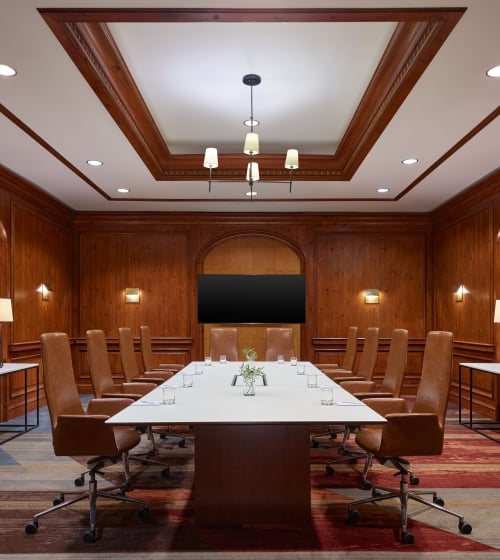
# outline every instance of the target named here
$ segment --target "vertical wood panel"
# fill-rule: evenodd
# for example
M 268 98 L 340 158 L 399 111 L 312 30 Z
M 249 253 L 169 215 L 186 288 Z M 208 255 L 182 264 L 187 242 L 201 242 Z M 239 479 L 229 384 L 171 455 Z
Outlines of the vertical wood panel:
M 411 337 L 426 337 L 426 256 L 425 235 L 400 233 L 379 235 L 326 233 L 317 235 L 316 251 L 317 257 L 316 261 L 315 320 L 317 337 L 343 336 L 350 325 L 357 325 L 362 338 L 366 329 L 372 326 L 379 326 L 381 337 L 389 337 L 394 328 L 407 328 Z M 364 304 L 364 292 L 365 288 L 378 288 L 380 292 L 380 304 Z
M 189 258 L 186 234 L 138 234 L 85 234 L 81 235 L 80 252 L 81 273 L 80 278 L 80 336 L 89 328 L 102 328 L 108 336 L 116 337 L 118 328 L 122 326 L 131 327 L 134 336 L 138 336 L 140 324 L 148 324 L 155 336 L 189 336 L 192 318 L 189 313 L 191 277 L 188 273 Z M 138 287 L 141 291 L 141 303 L 133 304 L 125 303 L 124 293 L 126 287 Z

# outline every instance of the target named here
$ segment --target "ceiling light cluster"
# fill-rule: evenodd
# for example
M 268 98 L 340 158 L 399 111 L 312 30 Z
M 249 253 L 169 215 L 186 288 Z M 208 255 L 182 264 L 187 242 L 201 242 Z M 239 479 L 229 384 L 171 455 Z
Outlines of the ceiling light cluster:
M 260 175 L 259 164 L 252 158 L 259 154 L 259 136 L 253 129 L 261 123 L 253 117 L 253 87 L 261 84 L 261 77 L 256 74 L 245 74 L 242 79 L 244 84 L 250 87 L 250 117 L 242 123 L 251 129 L 247 132 L 244 144 L 243 152 L 249 156 L 246 173 L 246 180 L 249 186 L 249 190 L 246 194 L 252 198 L 257 194 L 253 187 L 255 182 L 260 180 Z M 205 151 L 203 166 L 209 169 L 209 192 L 211 191 L 212 177 L 212 170 L 218 168 L 218 155 L 217 148 L 213 147 L 208 147 Z M 293 171 L 299 168 L 298 153 L 298 149 L 288 149 L 285 161 L 284 167 L 290 171 L 290 180 L 285 182 L 290 184 L 290 193 L 292 188 L 292 175 Z M 286 181 L 272 181 L 270 182 L 283 183 Z

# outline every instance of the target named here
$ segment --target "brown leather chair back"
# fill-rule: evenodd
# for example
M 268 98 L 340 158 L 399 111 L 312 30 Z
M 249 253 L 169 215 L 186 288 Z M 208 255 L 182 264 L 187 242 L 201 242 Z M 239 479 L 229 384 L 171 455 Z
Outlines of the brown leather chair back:
M 118 392 L 116 385 L 114 384 L 107 351 L 106 339 L 103 331 L 99 329 L 91 329 L 86 332 L 87 340 L 87 355 L 91 380 L 94 393 L 96 398 L 101 398 L 107 393 Z
M 350 326 L 348 330 L 346 341 L 346 347 L 341 366 L 340 365 L 341 369 L 348 370 L 352 371 L 353 370 L 357 353 L 357 338 L 358 328 L 355 326 Z
M 402 389 L 407 362 L 408 336 L 408 330 L 404 329 L 394 329 L 392 333 L 391 341 L 387 361 L 384 377 L 381 386 L 380 391 L 390 393 L 395 397 L 399 397 Z
M 366 336 L 364 341 L 362 354 L 357 373 L 357 375 L 366 380 L 372 380 L 378 353 L 379 331 L 379 327 L 371 327 L 367 329 Z
M 239 359 L 238 352 L 239 354 L 238 332 L 238 328 L 212 328 L 210 332 L 210 355 L 213 360 L 218 360 L 221 355 L 225 355 L 228 361 L 236 361 Z
M 288 360 L 293 356 L 297 356 L 295 349 L 293 332 L 292 328 L 278 328 L 272 327 L 266 329 L 266 346 L 265 361 L 276 361 L 278 356 L 279 355 L 283 355 L 284 359 Z
M 143 364 L 144 371 L 148 371 L 152 370 L 157 366 L 155 363 L 154 357 L 152 349 L 150 330 L 149 326 L 140 326 L 141 355 Z
M 139 368 L 138 367 L 134 349 L 134 343 L 131 329 L 127 327 L 119 327 L 119 336 L 120 358 L 122 369 L 125 378 L 127 382 L 132 382 L 132 379 L 140 376 Z
M 52 430 L 56 429 L 58 417 L 63 414 L 85 414 L 81 403 L 75 381 L 69 339 L 66 333 L 58 332 L 41 334 L 41 352 L 45 395 L 51 421 Z
M 453 333 L 445 331 L 430 331 L 427 336 L 422 365 L 422 372 L 412 412 L 416 413 L 429 412 L 436 413 L 444 435 L 444 425 L 450 390 L 453 354 Z

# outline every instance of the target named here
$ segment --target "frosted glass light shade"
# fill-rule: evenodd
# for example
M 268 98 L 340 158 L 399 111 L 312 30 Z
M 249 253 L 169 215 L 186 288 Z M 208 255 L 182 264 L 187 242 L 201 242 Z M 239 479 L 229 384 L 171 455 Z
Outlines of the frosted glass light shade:
M 0 322 L 13 322 L 13 317 L 11 300 L 7 298 L 0 298 Z
M 500 300 L 496 300 L 495 304 L 494 317 L 494 323 L 500 323 Z
M 257 155 L 259 152 L 259 138 L 257 133 L 251 132 L 247 133 L 244 145 L 244 153 L 250 155 Z
M 246 178 L 247 181 L 258 181 L 260 178 L 258 162 L 250 162 L 247 167 L 247 171 Z
M 218 166 L 218 158 L 217 149 L 213 147 L 208 147 L 210 148 L 206 148 L 203 166 L 206 168 L 217 168 Z
M 288 149 L 287 152 L 285 164 L 285 168 L 292 170 L 294 169 L 298 169 L 299 167 L 298 154 L 298 150 L 296 149 Z

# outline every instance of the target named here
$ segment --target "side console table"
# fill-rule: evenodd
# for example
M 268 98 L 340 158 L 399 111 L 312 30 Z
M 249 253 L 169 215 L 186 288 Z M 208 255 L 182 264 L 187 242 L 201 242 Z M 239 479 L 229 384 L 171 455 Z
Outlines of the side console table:
M 0 424 L 0 445 L 25 433 L 39 426 L 39 363 L 5 363 L 0 369 L 0 376 L 6 376 L 20 372 L 24 372 L 24 423 L 15 423 L 9 422 Z M 36 424 L 28 424 L 28 370 L 36 368 Z
M 482 433 L 483 430 L 490 430 L 500 428 L 500 423 L 493 420 L 487 420 L 473 419 L 472 409 L 473 405 L 472 390 L 473 372 L 478 371 L 492 375 L 500 376 L 500 363 L 459 363 L 459 385 L 458 389 L 459 393 L 459 423 L 480 434 L 500 444 L 500 439 L 494 437 L 486 433 Z M 462 380 L 463 370 L 469 370 L 469 412 L 467 421 L 462 421 Z

